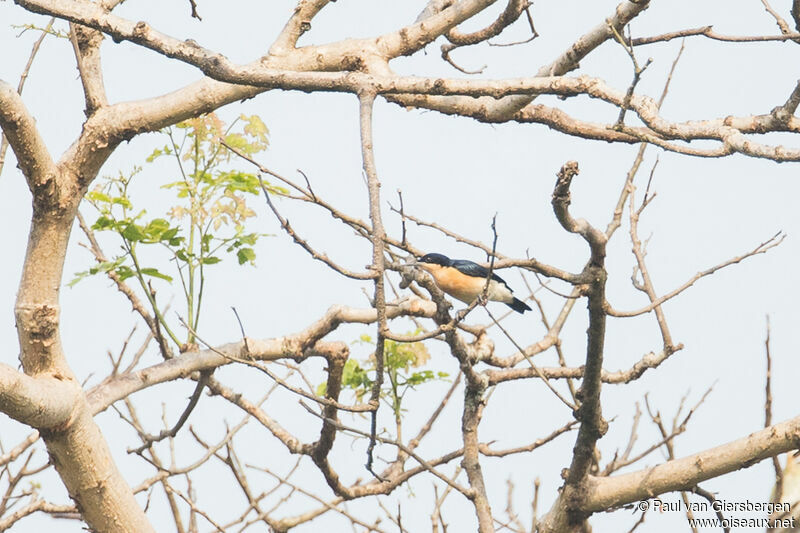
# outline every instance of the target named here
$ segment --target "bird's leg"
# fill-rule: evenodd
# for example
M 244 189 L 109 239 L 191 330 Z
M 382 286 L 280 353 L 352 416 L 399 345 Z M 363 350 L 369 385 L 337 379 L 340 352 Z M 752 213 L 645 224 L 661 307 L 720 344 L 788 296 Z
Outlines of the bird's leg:
M 482 292 L 478 297 L 478 305 L 483 306 L 485 307 L 488 303 L 489 300 L 488 297 L 487 291 L 482 291 Z

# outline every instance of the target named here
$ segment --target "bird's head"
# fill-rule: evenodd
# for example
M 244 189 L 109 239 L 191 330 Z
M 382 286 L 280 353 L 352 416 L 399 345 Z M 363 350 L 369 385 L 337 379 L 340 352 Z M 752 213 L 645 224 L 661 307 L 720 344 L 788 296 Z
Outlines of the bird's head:
M 420 258 L 415 264 L 420 267 L 430 272 L 451 265 L 451 260 L 445 255 L 437 253 L 429 253 Z

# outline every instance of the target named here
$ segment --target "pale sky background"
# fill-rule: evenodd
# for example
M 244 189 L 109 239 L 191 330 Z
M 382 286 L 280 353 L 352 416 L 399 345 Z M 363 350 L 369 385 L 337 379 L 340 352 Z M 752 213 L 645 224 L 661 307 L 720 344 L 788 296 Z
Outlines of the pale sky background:
M 603 386 L 604 415 L 612 427 L 600 444 L 604 465 L 626 443 L 635 406 L 645 396 L 670 421 L 684 393 L 691 407 L 712 384 L 714 390 L 675 443 L 678 455 L 687 455 L 743 436 L 763 427 L 766 314 L 772 322 L 774 421 L 797 415 L 798 325 L 798 167 L 739 156 L 704 160 L 650 149 L 638 177 L 639 199 L 657 154 L 660 159 L 652 187 L 659 194 L 640 222 L 640 237 L 650 239 L 647 258 L 657 291 L 668 292 L 699 271 L 748 251 L 781 229 L 789 235 L 780 247 L 711 276 L 664 306 L 673 337 L 686 348 L 630 386 Z M 491 242 L 490 218 L 496 212 L 501 254 L 532 257 L 577 272 L 588 257 L 584 241 L 561 230 L 549 205 L 556 172 L 566 160 L 578 160 L 582 170 L 572 186 L 572 213 L 605 228 L 638 147 L 575 139 L 536 125 L 489 125 L 418 110 L 407 111 L 379 100 L 375 114 L 375 151 L 384 200 L 396 204 L 396 189 L 403 189 L 406 211 L 474 239 Z M 229 307 L 237 307 L 249 336 L 265 338 L 298 332 L 334 304 L 368 305 L 361 289 L 373 290 L 367 282 L 343 280 L 291 242 L 259 199 L 251 201 L 260 214 L 255 229 L 276 235 L 259 241 L 256 268 L 224 264 L 210 270 L 201 335 L 213 344 L 237 340 L 240 332 Z M 241 113 L 260 115 L 270 130 L 270 147 L 258 160 L 291 177 L 299 167 L 308 175 L 316 192 L 345 212 L 367 218 L 366 187 L 361 173 L 357 105 L 354 96 L 274 91 L 218 111 L 227 121 Z M 662 112 L 671 121 L 764 113 L 784 103 L 800 76 L 800 49 L 793 43 L 729 44 L 692 37 L 687 44 Z M 129 1 L 115 12 L 132 20 L 144 20 L 175 38 L 192 39 L 243 64 L 263 53 L 280 30 L 295 2 L 197 2 L 203 21 L 190 20 L 188 2 Z M 62 291 L 62 333 L 69 364 L 91 387 L 108 369 L 107 349 L 116 353 L 136 320 L 127 301 L 100 276 Z M 580 35 L 613 12 L 616 1 L 540 1 L 531 9 L 540 38 L 519 47 L 459 50 L 453 57 L 468 69 L 488 65 L 484 77 L 527 76 L 553 59 Z M 84 102 L 70 42 L 47 38 L 22 93 L 54 157 L 58 157 L 79 133 Z M 480 427 L 481 442 L 496 441 L 496 449 L 526 444 L 564 424 L 571 415 L 539 381 L 504 384 L 493 393 Z M 18 364 L 13 308 L 27 236 L 31 197 L 10 150 L 0 182 L 0 212 L 5 260 L 0 264 L 0 336 L 3 363 Z M 551 506 L 576 437 L 573 432 L 534 452 L 503 459 L 482 459 L 494 514 L 503 521 L 507 478 L 516 483 L 515 506 L 525 524 L 529 523 L 533 478 L 541 477 L 540 513 Z M 633 22 L 634 37 L 711 24 L 719 33 L 745 35 L 780 33 L 758 0 L 656 2 Z M 201 76 L 192 68 L 130 44 L 104 42 L 105 85 L 111 102 L 145 98 L 183 86 Z M 425 3 L 341 0 L 322 11 L 301 44 L 375 35 L 412 22 Z M 321 211 L 282 201 L 277 205 L 301 235 L 347 267 L 361 269 L 370 262 L 370 247 Z M 610 371 L 625 368 L 661 344 L 653 316 L 609 320 L 605 365 Z M 11 26 L 32 22 L 43 27 L 47 19 L 26 13 L 9 2 L 0 2 L 0 78 L 15 85 L 37 35 Z M 244 504 L 231 475 L 217 463 L 195 475 L 198 502 L 223 523 L 241 512 Z M 640 308 L 647 300 L 629 284 L 633 261 L 625 222 L 608 247 L 609 301 L 618 309 Z M 774 478 L 769 460 L 702 485 L 727 501 L 768 501 Z M 235 440 L 244 462 L 286 472 L 295 461 L 267 431 L 253 421 Z M 183 382 L 160 385 L 132 396 L 152 434 L 160 429 L 161 402 L 166 402 L 170 425 L 177 418 L 195 384 Z M 431 478 L 421 476 L 382 500 L 393 511 L 401 501 L 404 526 L 410 531 L 430 530 Z M 129 483 L 136 486 L 153 468 L 124 450 L 140 443 L 111 408 L 97 418 Z M 605 78 L 613 87 L 626 88 L 633 72 L 622 47 L 608 42 L 586 59 L 577 73 Z M 294 395 L 278 391 L 264 408 L 305 442 L 316 438 L 319 422 L 300 408 Z M 437 456 L 460 446 L 461 388 L 420 450 L 423 457 Z M 204 396 L 189 421 L 211 443 L 242 417 L 221 400 Z M 637 49 L 639 59 L 654 58 L 636 91 L 657 97 L 681 42 L 677 41 Z M 166 163 L 146 169 L 133 193 L 154 216 L 170 203 L 158 186 L 174 179 L 175 167 Z M 100 175 L 127 172 L 166 137 L 149 133 L 119 147 Z M 367 477 L 363 442 L 339 436 L 332 457 L 345 482 Z M 421 54 L 392 63 L 398 73 L 463 77 L 440 59 L 438 41 Z M 429 384 L 407 399 L 406 435 L 415 433 L 450 384 Z M 409 239 L 419 248 L 480 261 L 484 255 L 434 232 L 408 225 Z M 567 361 L 581 365 L 585 356 L 586 301 L 578 302 L 562 334 Z M 585 120 L 614 121 L 618 110 L 583 97 L 564 102 L 544 96 L 539 103 L 557 106 Z M 273 384 L 251 368 L 218 369 L 216 376 L 256 399 Z M 471 531 L 476 523 L 472 505 L 453 494 L 442 509 L 451 531 Z M 77 225 L 65 268 L 64 283 L 93 263 Z M 526 346 L 544 333 L 535 313 L 509 318 L 509 330 Z M 688 531 L 682 513 L 650 514 L 639 531 Z M 623 511 L 592 517 L 596 531 L 627 530 L 638 517 Z M 175 529 L 158 488 L 148 515 L 159 532 Z M 4 416 L 0 419 L 0 437 L 7 450 L 29 431 Z M 440 344 L 431 343 L 431 368 L 456 374 L 457 364 Z M 330 513 L 295 531 L 350 530 L 346 521 Z M 201 455 L 186 426 L 179 437 L 179 467 Z M 295 478 L 327 499 L 329 491 L 314 468 L 306 468 Z M 60 504 L 68 499 L 56 475 L 42 476 L 43 494 Z M 635 449 L 641 451 L 659 438 L 645 414 Z M 24 519 L 13 531 L 38 531 L 53 524 L 47 516 Z M 375 329 L 349 325 L 330 337 L 349 342 Z M 522 20 L 495 41 L 506 42 L 526 36 L 526 24 Z M 249 471 L 256 493 L 274 486 L 269 476 Z M 540 292 L 552 320 L 563 301 L 556 295 Z M 363 520 L 372 521 L 369 500 L 348 504 Z M 386 230 L 399 238 L 399 218 L 385 209 Z M 519 294 L 525 289 L 517 271 L 500 273 Z M 318 506 L 307 499 L 286 506 L 286 515 Z M 797 148 L 797 139 L 774 134 L 767 140 Z M 790 22 L 789 0 L 771 2 Z M 79 522 L 57 522 L 60 531 L 81 531 Z M 508 354 L 512 347 L 495 333 L 499 354 Z M 322 380 L 319 362 L 310 363 L 312 382 Z M 480 308 L 468 320 L 482 324 L 489 319 Z M 663 461 L 659 451 L 634 468 Z M 344 421 L 367 429 L 368 422 L 343 415 Z M 141 364 L 154 365 L 160 357 L 151 350 Z M 551 365 L 556 355 L 551 350 L 536 360 Z M 166 302 L 171 287 L 161 283 L 159 293 Z M 365 358 L 366 348 L 354 346 L 352 356 Z M 392 330 L 406 333 L 410 325 L 398 322 Z M 117 245 L 111 238 L 104 243 L 111 254 Z M 394 457 L 388 446 L 378 456 Z M 144 338 L 141 323 L 133 339 Z M 387 408 L 381 422 L 391 423 Z M 441 470 L 452 473 L 456 461 Z

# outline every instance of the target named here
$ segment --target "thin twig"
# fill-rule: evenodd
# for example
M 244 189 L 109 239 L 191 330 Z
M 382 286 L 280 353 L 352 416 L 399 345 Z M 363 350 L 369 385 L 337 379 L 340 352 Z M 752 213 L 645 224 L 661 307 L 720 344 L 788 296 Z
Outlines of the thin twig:
M 522 347 L 521 348 L 506 329 L 502 327 L 492 314 L 487 307 L 486 312 L 494 323 L 514 345 L 518 351 L 523 355 L 530 366 L 535 373 L 556 396 L 564 404 L 573 411 L 577 409 L 577 406 L 564 397 L 560 392 L 556 390 L 549 380 L 533 362 Z
M 770 324 L 770 318 L 767 314 L 766 321 L 766 332 L 765 345 L 766 367 L 765 392 L 765 419 L 764 428 L 768 427 L 772 425 L 772 387 L 771 383 L 772 369 L 772 362 L 770 348 L 771 329 Z M 776 480 L 775 487 L 775 501 L 779 501 L 783 491 L 783 470 L 776 455 L 771 458 Z M 791 457 L 787 457 L 787 461 L 791 460 Z
M 386 316 L 385 283 L 384 229 L 381 215 L 380 184 L 375 163 L 373 147 L 373 111 L 376 95 L 374 91 L 359 92 L 360 132 L 363 169 L 367 178 L 369 201 L 369 214 L 372 225 L 371 239 L 372 243 L 372 262 L 371 269 L 374 285 L 374 304 L 377 314 L 377 333 L 374 355 L 376 376 L 371 390 L 369 403 L 375 408 L 371 413 L 370 440 L 367 449 L 366 469 L 377 478 L 382 479 L 373 470 L 373 451 L 376 445 L 377 418 L 384 375 L 384 356 L 385 334 L 388 329 Z
M 196 406 L 204 388 L 213 370 L 201 372 L 194 391 L 191 396 L 188 404 L 174 426 L 169 429 L 163 430 L 156 436 L 146 434 L 142 435 L 143 444 L 139 447 L 134 449 L 129 449 L 128 453 L 140 454 L 145 449 L 149 448 L 155 443 L 165 439 L 175 437 L 185 423 L 189 416 Z
M 27 62 L 20 76 L 17 88 L 17 93 L 22 94 L 23 89 L 33 63 L 43 41 L 50 31 L 56 19 L 54 17 L 49 20 L 47 25 L 33 45 Z M 9 143 L 4 133 L 0 132 L 0 174 L 1 176 Z

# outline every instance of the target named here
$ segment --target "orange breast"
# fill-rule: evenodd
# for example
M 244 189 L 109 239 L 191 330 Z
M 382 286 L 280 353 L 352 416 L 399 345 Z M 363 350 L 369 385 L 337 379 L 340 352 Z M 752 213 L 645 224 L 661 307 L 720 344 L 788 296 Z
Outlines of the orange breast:
M 445 292 L 454 297 L 468 304 L 472 302 L 482 291 L 486 282 L 485 278 L 477 278 L 463 274 L 453 267 L 445 267 L 431 272 L 437 285 Z

